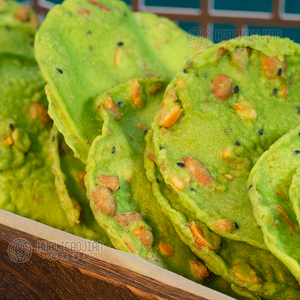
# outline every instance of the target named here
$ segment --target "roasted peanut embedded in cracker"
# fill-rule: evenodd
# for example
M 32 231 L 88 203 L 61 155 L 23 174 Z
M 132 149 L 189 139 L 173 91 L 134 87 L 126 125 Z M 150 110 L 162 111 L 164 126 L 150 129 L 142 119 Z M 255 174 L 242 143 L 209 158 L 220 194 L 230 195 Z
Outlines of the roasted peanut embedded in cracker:
M 143 104 L 141 98 L 141 86 L 138 80 L 136 79 L 134 79 L 131 84 L 131 89 L 130 96 L 133 101 L 134 104 L 139 107 L 140 106 Z
M 232 79 L 229 77 L 225 75 L 222 74 L 217 76 L 212 80 L 212 89 L 211 91 L 215 96 L 217 100 L 225 101 L 226 100 L 230 97 L 233 85 L 232 84 Z
M 185 186 L 183 181 L 180 179 L 176 173 L 172 172 L 171 176 L 170 177 L 170 182 L 178 189 L 182 191 L 186 190 L 185 189 Z
M 161 241 L 160 241 L 158 246 L 160 251 L 163 255 L 172 256 L 174 254 L 174 250 L 172 246 L 166 243 L 164 243 Z
M 191 157 L 185 157 L 183 158 L 184 164 L 194 178 L 196 180 L 202 185 L 206 186 L 211 184 L 213 182 L 213 178 L 210 173 L 209 171 L 204 164 L 195 158 Z
M 116 215 L 117 211 L 117 203 L 109 189 L 104 186 L 98 186 L 93 190 L 92 194 L 92 198 L 97 207 L 98 210 L 103 214 L 110 217 L 114 217 Z
M 202 229 L 198 226 L 196 225 L 194 221 L 192 221 L 190 225 L 190 228 L 192 232 L 196 245 L 202 249 L 202 248 L 207 247 L 211 250 L 214 250 L 213 246 L 205 239 L 204 233 Z
M 237 113 L 241 118 L 241 119 L 248 120 L 255 120 L 257 116 L 257 114 L 254 105 L 253 106 L 249 100 L 243 100 L 237 104 L 234 105 L 234 107 Z
M 104 185 L 106 187 L 113 193 L 117 191 L 119 187 L 119 178 L 118 176 L 110 175 L 103 175 L 105 174 L 98 176 L 98 181 Z
M 235 226 L 233 222 L 229 220 L 219 220 L 215 222 L 214 225 L 215 228 L 221 231 L 230 231 L 235 229 Z
M 281 76 L 283 72 L 284 74 L 286 71 L 287 65 L 285 59 L 284 61 L 280 61 L 277 57 L 273 57 L 265 56 L 263 60 L 263 66 L 265 73 L 266 77 L 270 79 L 274 79 L 277 76 Z
M 27 22 L 29 20 L 30 12 L 30 8 L 28 7 L 22 6 L 18 8 L 15 13 L 16 18 L 23 23 Z
M 233 267 L 233 274 L 239 279 L 246 282 L 257 284 L 261 283 L 261 278 L 259 278 L 254 270 L 246 263 L 241 263 L 234 266 Z
M 164 106 L 160 109 L 159 118 L 159 125 L 163 127 L 169 127 L 176 123 L 178 120 L 181 114 L 182 110 L 180 105 L 177 105 L 169 109 L 167 109 L 166 105 L 162 105 Z
M 154 237 L 152 232 L 151 230 L 144 227 L 141 227 L 141 228 L 134 230 L 133 234 L 138 238 L 145 247 L 149 249 L 150 248 L 152 247 L 154 241 Z
M 205 278 L 207 278 L 210 274 L 208 269 L 204 264 L 199 261 L 195 260 L 190 260 L 189 263 L 192 270 L 192 272 L 194 275 L 199 281 L 199 282 L 203 282 Z
M 138 221 L 144 221 L 144 219 L 142 215 L 138 213 L 134 212 L 124 212 L 120 214 L 116 217 L 116 219 L 117 223 L 121 226 L 123 226 L 127 227 L 134 223 Z
M 115 102 L 113 101 L 112 97 L 109 97 L 105 99 L 104 105 L 103 105 L 105 109 L 111 111 L 115 116 L 115 120 L 120 120 L 122 116 L 122 114 L 119 108 Z
M 47 113 L 47 108 L 41 104 L 37 103 L 35 103 L 30 106 L 30 114 L 32 119 L 34 120 L 38 119 L 37 118 L 39 114 L 41 120 L 43 124 L 46 124 L 51 121 L 51 120 L 48 114 Z

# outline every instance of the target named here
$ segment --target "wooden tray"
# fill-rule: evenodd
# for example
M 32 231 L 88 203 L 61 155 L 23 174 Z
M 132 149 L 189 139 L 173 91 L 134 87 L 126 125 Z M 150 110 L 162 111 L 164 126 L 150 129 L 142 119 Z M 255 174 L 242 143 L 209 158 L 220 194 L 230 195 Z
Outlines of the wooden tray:
M 116 256 L 116 264 L 95 258 L 83 252 L 78 252 L 62 246 L 52 243 L 56 235 L 71 237 L 75 240 L 85 240 L 31 220 L 0 210 L 0 299 L 129 299 L 161 299 L 222 300 L 233 299 L 222 294 L 195 283 L 175 274 L 157 267 L 134 256 L 137 264 L 146 264 L 144 276 L 120 266 Z M 150 272 L 157 268 L 159 274 L 166 272 L 166 276 L 174 277 L 182 283 L 181 288 L 191 286 L 191 291 L 195 288 L 200 290 L 195 294 L 146 276 L 148 264 Z M 12 248 L 20 239 L 29 245 L 30 249 L 23 249 L 23 257 L 19 263 L 13 255 L 17 248 Z M 122 256 L 124 253 L 102 246 L 108 251 L 114 251 Z M 29 234 L 29 232 L 36 231 L 37 235 Z M 41 251 L 42 244 L 46 251 Z M 44 240 L 43 236 L 50 237 Z

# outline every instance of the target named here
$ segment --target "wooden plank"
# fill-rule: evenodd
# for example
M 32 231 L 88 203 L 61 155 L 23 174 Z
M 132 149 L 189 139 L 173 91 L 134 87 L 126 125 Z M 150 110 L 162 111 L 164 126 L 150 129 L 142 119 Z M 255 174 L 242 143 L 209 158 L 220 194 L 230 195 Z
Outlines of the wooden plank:
M 115 265 L 93 258 L 82 253 L 78 252 L 56 245 L 34 236 L 0 224 L 0 299 L 84 299 L 122 299 L 126 300 L 145 299 L 169 299 L 206 300 L 208 299 L 181 290 Z M 25 263 L 16 263 L 8 256 L 8 248 L 11 242 L 20 238 L 26 240 L 31 246 L 31 256 Z M 47 251 L 41 251 L 41 245 L 47 246 Z M 13 250 L 9 251 L 11 255 Z

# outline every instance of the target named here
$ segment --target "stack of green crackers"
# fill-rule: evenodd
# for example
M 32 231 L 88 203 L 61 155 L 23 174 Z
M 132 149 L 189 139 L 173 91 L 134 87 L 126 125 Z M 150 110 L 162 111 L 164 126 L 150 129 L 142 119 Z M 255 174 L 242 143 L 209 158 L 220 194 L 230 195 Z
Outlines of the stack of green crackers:
M 300 68 L 300 46 L 288 39 L 266 36 L 241 37 L 215 45 L 203 37 L 193 38 L 196 47 L 191 47 L 187 34 L 170 21 L 152 14 L 131 12 L 124 2 L 114 0 L 67 0 L 51 9 L 39 30 L 34 12 L 13 2 L 0 2 L 0 46 L 0 184 L 0 208 L 10 211 L 82 237 L 101 242 L 110 247 L 136 255 L 152 263 L 238 299 L 300 299 L 300 230 L 300 126 Z

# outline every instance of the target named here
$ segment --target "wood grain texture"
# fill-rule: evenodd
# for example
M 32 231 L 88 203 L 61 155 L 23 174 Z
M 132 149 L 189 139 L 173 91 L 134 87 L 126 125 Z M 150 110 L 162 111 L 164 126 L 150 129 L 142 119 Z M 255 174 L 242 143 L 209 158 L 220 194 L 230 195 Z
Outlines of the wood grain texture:
M 208 300 L 204 298 L 170 286 L 118 266 L 107 263 L 78 252 L 57 245 L 54 247 L 48 242 L 39 238 L 0 224 L 0 299 L 69 299 L 118 299 L 131 300 L 140 299 L 176 299 L 199 300 Z M 29 260 L 23 263 L 17 263 L 10 259 L 7 250 L 10 242 L 18 238 L 22 238 L 28 241 L 32 247 L 32 255 Z M 41 245 L 48 247 L 46 251 L 41 251 Z

